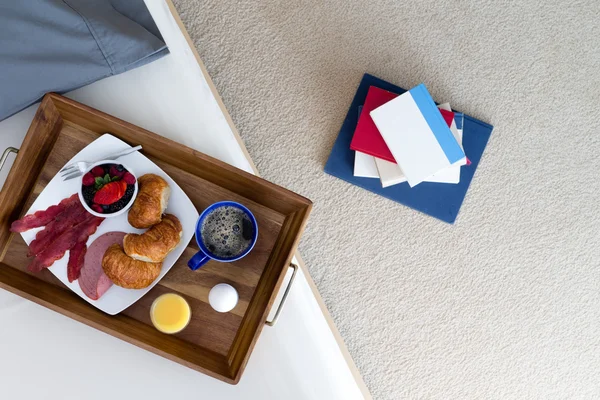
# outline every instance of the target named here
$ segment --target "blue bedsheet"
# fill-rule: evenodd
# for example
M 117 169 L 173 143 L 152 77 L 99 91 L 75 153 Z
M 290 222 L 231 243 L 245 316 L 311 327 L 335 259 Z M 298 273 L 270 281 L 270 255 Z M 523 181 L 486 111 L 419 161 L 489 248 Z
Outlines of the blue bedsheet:
M 38 101 L 47 92 L 64 93 L 108 76 L 118 74 L 157 59 L 169 52 L 143 1 L 142 0 L 20 0 L 0 2 L 0 121 Z

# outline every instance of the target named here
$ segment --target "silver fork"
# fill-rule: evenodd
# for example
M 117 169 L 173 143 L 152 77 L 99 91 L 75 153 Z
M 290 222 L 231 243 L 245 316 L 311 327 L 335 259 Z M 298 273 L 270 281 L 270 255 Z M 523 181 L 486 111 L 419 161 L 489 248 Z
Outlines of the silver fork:
M 89 167 L 97 161 L 93 162 L 82 161 L 78 161 L 70 164 L 66 166 L 59 172 L 64 181 L 69 180 L 77 177 L 82 175 Z M 141 145 L 136 146 L 100 159 L 115 160 L 121 157 L 132 153 L 142 149 Z

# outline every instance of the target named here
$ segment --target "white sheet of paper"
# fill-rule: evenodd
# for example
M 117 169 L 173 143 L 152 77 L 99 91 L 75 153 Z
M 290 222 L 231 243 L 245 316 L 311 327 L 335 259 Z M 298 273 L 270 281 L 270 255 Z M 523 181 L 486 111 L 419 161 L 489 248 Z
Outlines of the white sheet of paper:
M 355 151 L 354 176 L 360 177 L 371 178 L 379 178 L 379 174 L 375 162 L 375 157 L 369 155 L 361 152 Z

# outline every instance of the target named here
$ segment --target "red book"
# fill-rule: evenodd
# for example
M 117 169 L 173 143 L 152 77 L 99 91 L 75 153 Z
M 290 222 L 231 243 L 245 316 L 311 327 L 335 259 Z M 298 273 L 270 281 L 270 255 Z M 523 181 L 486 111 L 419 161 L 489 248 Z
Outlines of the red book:
M 350 150 L 359 151 L 384 160 L 395 163 L 396 162 L 371 117 L 370 112 L 388 102 L 399 95 L 374 86 L 370 86 L 350 146 Z M 448 126 L 451 126 L 455 113 L 444 110 L 440 110 Z

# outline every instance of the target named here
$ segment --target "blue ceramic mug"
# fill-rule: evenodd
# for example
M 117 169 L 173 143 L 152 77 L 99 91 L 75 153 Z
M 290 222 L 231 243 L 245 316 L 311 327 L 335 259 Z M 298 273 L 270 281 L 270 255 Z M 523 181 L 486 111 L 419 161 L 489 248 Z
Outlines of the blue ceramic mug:
M 233 201 L 222 201 L 211 205 L 200 215 L 195 228 L 195 237 L 200 250 L 188 262 L 189 269 L 197 270 L 210 260 L 225 262 L 230 262 L 238 260 L 247 255 L 253 249 L 258 237 L 258 227 L 255 217 L 245 206 Z

